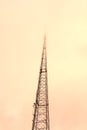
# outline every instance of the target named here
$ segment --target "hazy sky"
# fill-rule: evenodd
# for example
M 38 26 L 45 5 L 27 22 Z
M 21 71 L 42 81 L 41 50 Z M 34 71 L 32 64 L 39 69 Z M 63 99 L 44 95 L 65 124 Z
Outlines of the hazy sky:
M 37 86 L 39 69 L 41 57 L 42 48 L 44 33 L 44 29 L 45 23 L 47 28 L 47 43 L 48 65 L 48 69 L 49 91 L 50 113 L 50 129 L 55 130 L 87 130 L 87 0 L 0 0 L 0 130 L 31 130 L 32 120 L 33 108 L 32 108 L 35 97 Z

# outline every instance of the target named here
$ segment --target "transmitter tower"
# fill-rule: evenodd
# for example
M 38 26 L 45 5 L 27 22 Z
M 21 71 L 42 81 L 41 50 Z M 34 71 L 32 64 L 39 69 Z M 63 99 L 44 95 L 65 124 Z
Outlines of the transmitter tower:
M 32 126 L 32 130 L 50 130 L 49 123 L 49 108 L 48 93 L 48 86 L 47 71 L 47 61 L 46 46 L 46 35 L 44 35 L 44 41 L 42 55 L 41 60 L 41 64 L 39 74 L 38 86 L 36 94 L 36 99 L 34 105 L 34 112 Z

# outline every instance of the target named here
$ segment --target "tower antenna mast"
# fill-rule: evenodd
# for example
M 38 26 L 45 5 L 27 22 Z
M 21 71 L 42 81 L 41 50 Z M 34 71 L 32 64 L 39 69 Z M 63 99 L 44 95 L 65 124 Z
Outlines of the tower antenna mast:
M 38 86 L 36 94 L 36 99 L 34 105 L 34 112 L 32 126 L 32 130 L 50 130 L 49 123 L 49 107 L 48 92 L 48 85 L 47 70 L 47 62 L 46 47 L 46 33 L 45 31 L 44 38 L 43 49 L 42 53 L 41 62 L 39 75 Z

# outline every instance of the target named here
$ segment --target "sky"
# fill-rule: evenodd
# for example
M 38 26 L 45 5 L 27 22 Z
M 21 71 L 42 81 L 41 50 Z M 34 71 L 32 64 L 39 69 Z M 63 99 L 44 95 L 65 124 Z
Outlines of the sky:
M 26 0 L 0 0 L 0 130 L 28 130 L 32 128 L 33 110 L 33 105 L 35 98 L 37 87 L 39 71 L 42 49 L 44 35 L 45 25 L 46 27 L 47 44 L 48 76 L 49 95 L 49 99 L 50 107 L 49 105 L 50 115 L 50 129 L 57 130 L 87 130 L 87 0 Z

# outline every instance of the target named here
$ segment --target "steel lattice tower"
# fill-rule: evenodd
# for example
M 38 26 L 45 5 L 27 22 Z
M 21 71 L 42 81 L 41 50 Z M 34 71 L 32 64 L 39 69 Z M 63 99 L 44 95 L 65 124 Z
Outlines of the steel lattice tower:
M 40 69 L 39 76 L 38 86 L 36 96 L 36 100 L 34 104 L 34 113 L 32 126 L 32 130 L 50 130 L 49 125 L 49 108 L 48 93 L 48 87 L 47 72 L 47 63 L 46 48 L 46 34 L 44 37 L 44 41 L 42 54 L 41 63 Z

